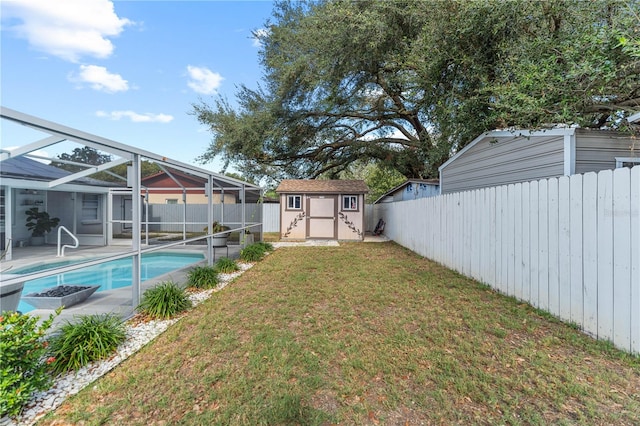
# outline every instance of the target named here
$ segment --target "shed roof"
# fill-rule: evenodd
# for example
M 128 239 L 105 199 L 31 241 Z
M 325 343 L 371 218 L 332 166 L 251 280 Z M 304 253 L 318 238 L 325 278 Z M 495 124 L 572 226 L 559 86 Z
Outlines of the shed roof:
M 409 179 L 393 188 L 382 195 L 376 200 L 375 200 L 373 204 L 377 203 L 384 198 L 396 193 L 400 190 L 404 189 L 408 184 L 422 184 L 426 185 L 439 186 L 440 180 L 438 179 Z
M 366 184 L 363 180 L 303 180 L 290 179 L 281 181 L 279 185 L 276 189 L 276 193 L 338 193 L 342 194 L 349 193 L 368 193 L 368 188 Z

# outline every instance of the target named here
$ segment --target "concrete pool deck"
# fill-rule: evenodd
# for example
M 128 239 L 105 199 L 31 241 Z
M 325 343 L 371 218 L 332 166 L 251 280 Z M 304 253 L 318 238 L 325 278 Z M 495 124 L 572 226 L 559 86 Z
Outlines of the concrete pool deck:
M 12 261 L 2 261 L 0 268 L 4 273 L 9 274 L 14 269 L 45 262 L 54 262 L 58 260 L 85 260 L 111 256 L 124 253 L 131 248 L 124 246 L 84 247 L 66 251 L 63 258 L 56 257 L 56 245 L 46 245 L 36 247 L 30 246 L 19 248 L 14 248 Z M 60 323 L 81 315 L 113 313 L 124 319 L 130 318 L 135 313 L 132 304 L 132 290 L 130 285 L 122 288 L 94 293 L 86 301 L 62 310 L 61 314 L 57 316 L 54 322 L 54 327 Z M 186 282 L 188 272 L 193 266 L 206 264 L 206 259 L 199 262 L 148 280 L 141 283 L 140 294 L 157 283 L 170 280 L 182 285 Z M 206 255 L 207 249 L 206 245 L 180 245 L 166 248 L 160 251 L 173 251 L 196 252 Z M 46 309 L 35 309 L 27 313 L 44 319 L 55 311 Z M 228 244 L 228 256 L 235 259 L 239 257 L 241 245 Z M 227 253 L 226 248 L 215 248 L 215 258 L 226 257 Z

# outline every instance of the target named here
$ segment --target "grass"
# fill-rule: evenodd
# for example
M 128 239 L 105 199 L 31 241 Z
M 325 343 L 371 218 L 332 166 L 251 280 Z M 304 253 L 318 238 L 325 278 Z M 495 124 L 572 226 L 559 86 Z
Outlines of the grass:
M 357 243 L 331 247 L 280 248 L 244 274 L 225 290 L 219 292 L 105 377 L 66 402 L 41 424 L 157 424 L 210 425 L 435 424 L 638 424 L 640 420 L 640 360 L 616 350 L 610 344 L 598 342 L 524 304 L 418 256 L 392 243 Z

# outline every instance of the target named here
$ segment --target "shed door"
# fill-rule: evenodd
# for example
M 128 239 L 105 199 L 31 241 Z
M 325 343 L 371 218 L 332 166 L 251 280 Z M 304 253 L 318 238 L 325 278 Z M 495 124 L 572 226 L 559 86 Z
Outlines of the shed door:
M 307 199 L 307 238 L 330 239 L 337 239 L 337 196 L 309 196 Z

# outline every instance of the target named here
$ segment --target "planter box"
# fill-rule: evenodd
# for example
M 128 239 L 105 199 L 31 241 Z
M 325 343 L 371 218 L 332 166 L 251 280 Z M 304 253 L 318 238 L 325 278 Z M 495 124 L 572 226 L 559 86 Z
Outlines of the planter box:
M 84 301 L 96 291 L 101 286 L 59 286 L 47 289 L 39 293 L 31 293 L 22 297 L 23 301 L 39 309 L 56 309 L 62 306 L 66 308 L 82 302 Z M 65 287 L 83 287 L 83 289 L 64 296 L 57 297 L 47 296 L 46 294 L 52 291 L 58 290 Z
M 21 282 L 9 285 L 0 283 L 0 313 L 4 311 L 16 311 L 20 300 L 24 284 L 24 282 Z M 3 278 L 10 279 L 19 275 L 13 274 L 2 274 Z

